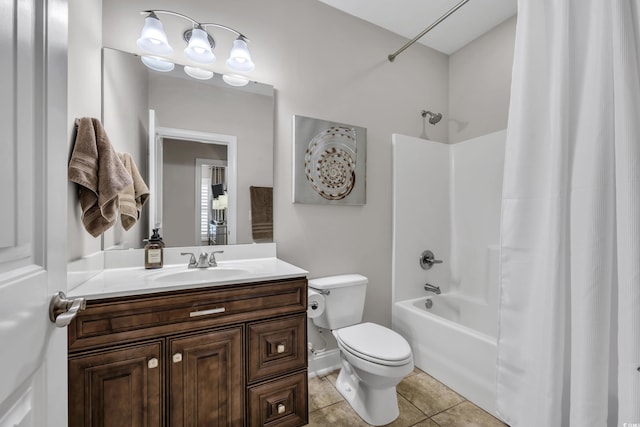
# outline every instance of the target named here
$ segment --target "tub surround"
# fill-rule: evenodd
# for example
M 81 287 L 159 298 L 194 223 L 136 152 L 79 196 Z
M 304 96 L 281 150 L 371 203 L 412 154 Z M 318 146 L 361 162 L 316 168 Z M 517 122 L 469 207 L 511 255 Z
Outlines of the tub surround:
M 416 299 L 396 302 L 393 307 L 393 328 L 404 336 L 409 342 L 414 352 L 415 365 L 491 414 L 497 416 L 495 401 L 497 344 L 495 336 L 489 336 L 477 330 L 462 325 L 455 319 L 448 319 L 432 312 L 424 307 L 427 296 Z M 446 295 L 430 296 L 434 303 L 434 307 L 445 304 L 452 306 L 461 303 L 447 293 Z
M 489 412 L 495 414 L 497 339 L 499 290 L 498 251 L 503 163 L 506 131 L 500 131 L 451 145 L 399 135 L 393 137 L 394 173 L 393 303 L 392 326 L 410 342 L 417 366 Z M 419 254 L 429 248 L 444 262 L 424 271 L 417 261 Z M 425 282 L 442 289 L 441 296 L 424 290 Z M 429 310 L 424 306 L 430 299 Z

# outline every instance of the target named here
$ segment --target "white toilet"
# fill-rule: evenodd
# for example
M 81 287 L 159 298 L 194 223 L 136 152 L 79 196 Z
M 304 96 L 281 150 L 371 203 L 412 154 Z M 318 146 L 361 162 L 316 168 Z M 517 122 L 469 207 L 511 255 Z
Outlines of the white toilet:
M 411 349 L 408 343 L 402 336 L 388 328 L 372 323 L 361 323 L 368 279 L 357 273 L 309 280 L 309 287 L 322 294 L 325 300 L 324 312 L 313 319 L 314 325 L 331 330 L 337 341 L 340 352 L 342 365 L 336 385 L 339 391 L 363 420 L 372 425 L 378 426 L 390 423 L 398 417 L 399 412 L 395 386 L 414 369 Z

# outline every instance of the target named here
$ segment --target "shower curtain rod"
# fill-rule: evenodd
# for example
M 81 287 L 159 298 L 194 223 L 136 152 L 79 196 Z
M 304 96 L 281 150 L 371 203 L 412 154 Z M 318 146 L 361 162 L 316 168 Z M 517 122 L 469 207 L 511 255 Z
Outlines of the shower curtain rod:
M 408 42 L 394 53 L 389 55 L 388 56 L 388 61 L 393 62 L 397 56 L 430 31 L 452 14 L 469 1 L 470 0 L 462 0 L 452 8 L 434 22 L 414 38 Z

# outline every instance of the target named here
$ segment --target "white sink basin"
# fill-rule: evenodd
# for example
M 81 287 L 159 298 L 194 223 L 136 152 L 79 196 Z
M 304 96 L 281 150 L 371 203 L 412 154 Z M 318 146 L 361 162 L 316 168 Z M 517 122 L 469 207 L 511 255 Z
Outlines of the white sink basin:
M 229 280 L 248 273 L 248 270 L 235 268 L 215 267 L 208 268 L 202 268 L 186 269 L 177 271 L 162 273 L 152 278 L 154 282 L 169 283 L 187 281 L 194 283 L 212 282 Z

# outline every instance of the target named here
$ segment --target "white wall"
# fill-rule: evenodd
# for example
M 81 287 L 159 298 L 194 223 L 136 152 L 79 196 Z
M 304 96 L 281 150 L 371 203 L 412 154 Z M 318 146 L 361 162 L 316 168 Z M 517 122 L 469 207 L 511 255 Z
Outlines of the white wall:
M 103 110 L 102 121 L 111 142 L 116 152 L 127 152 L 131 154 L 142 177 L 148 177 L 148 96 L 148 84 L 147 69 L 136 57 L 112 50 L 107 49 L 103 50 Z M 110 229 L 105 232 L 103 238 L 103 246 L 108 249 L 118 245 L 124 248 L 139 248 L 144 246 L 143 239 L 149 237 L 148 217 L 144 206 L 139 221 L 126 232 L 119 221 Z
M 356 272 L 370 277 L 365 318 L 388 326 L 391 322 L 391 135 L 395 132 L 418 136 L 422 130 L 421 109 L 448 111 L 448 56 L 416 44 L 391 63 L 387 61 L 387 55 L 402 46 L 406 40 L 380 28 L 352 17 L 314 0 L 279 0 L 264 2 L 245 0 L 226 0 L 216 1 L 194 0 L 177 3 L 169 0 L 159 0 L 151 4 L 142 0 L 123 2 L 106 0 L 104 4 L 103 35 L 105 46 L 132 52 L 138 52 L 136 42 L 144 20 L 139 11 L 152 7 L 179 11 L 202 21 L 216 21 L 239 29 L 251 39 L 250 48 L 257 67 L 251 78 L 273 85 L 276 91 L 274 166 L 274 235 L 280 257 L 310 271 L 311 277 Z M 292 117 L 296 114 L 367 127 L 368 140 L 367 167 L 367 205 L 359 207 L 304 205 L 291 203 L 292 149 Z M 183 61 L 180 33 L 188 26 L 185 21 L 162 17 L 165 29 L 174 39 L 175 57 Z M 433 127 L 431 138 L 446 141 L 448 129 L 443 125 Z M 218 41 L 219 56 L 224 57 L 227 46 L 222 34 Z M 222 67 L 224 60 L 220 58 L 215 67 Z
M 101 118 L 101 58 L 102 36 L 102 22 L 101 18 L 102 0 L 70 0 L 68 5 L 69 17 L 68 78 L 68 150 L 70 158 L 73 147 L 75 135 L 75 118 L 86 117 L 92 117 Z M 101 250 L 101 239 L 92 237 L 82 226 L 77 188 L 76 184 L 69 182 L 68 187 L 67 256 L 67 260 L 73 260 Z
M 510 96 L 511 76 L 515 38 L 516 17 L 513 17 L 454 53 L 449 57 L 449 117 L 447 117 L 449 126 L 449 143 L 455 143 L 507 128 L 508 109 Z
M 274 168 L 274 234 L 280 257 L 309 270 L 312 277 L 358 271 L 370 278 L 365 319 L 390 325 L 391 301 L 391 133 L 418 136 L 423 133 L 421 110 L 443 111 L 445 117 L 439 125 L 427 127 L 429 139 L 443 141 L 457 141 L 486 133 L 487 129 L 474 126 L 486 122 L 485 114 L 497 117 L 495 129 L 504 128 L 507 100 L 502 95 L 497 106 L 487 101 L 474 108 L 464 106 L 476 99 L 493 99 L 492 91 L 478 95 L 488 78 L 500 83 L 500 93 L 508 92 L 511 66 L 506 52 L 498 62 L 491 55 L 492 51 L 512 52 L 513 22 L 507 22 L 496 28 L 496 35 L 485 36 L 452 55 L 451 60 L 445 55 L 416 44 L 390 63 L 385 58 L 403 44 L 406 40 L 375 26 L 352 17 L 314 0 L 275 0 L 267 3 L 244 0 L 191 0 L 178 3 L 168 0 L 159 0 L 151 4 L 143 0 L 123 2 L 115 0 L 71 0 L 70 39 L 69 118 L 84 115 L 100 116 L 100 43 L 81 31 L 102 29 L 104 46 L 138 53 L 136 43 L 143 21 L 139 11 L 150 8 L 169 9 L 185 13 L 203 21 L 210 20 L 241 29 L 251 39 L 250 48 L 257 67 L 251 78 L 273 85 L 276 89 Z M 367 204 L 361 208 L 291 204 L 292 142 L 291 116 L 298 114 L 367 127 L 368 140 L 367 167 Z M 69 210 L 69 259 L 74 259 L 100 249 L 100 241 L 89 236 L 80 225 L 78 205 L 70 185 Z M 183 62 L 180 34 L 188 25 L 176 18 L 162 17 L 179 62 Z M 221 57 L 230 41 L 226 35 L 219 35 L 218 42 Z M 494 69 L 479 80 L 474 78 L 477 67 Z M 222 71 L 224 61 L 219 59 L 213 71 Z M 99 11 L 101 5 L 104 19 L 99 23 Z M 469 89 L 464 87 L 466 79 L 472 79 Z M 459 122 L 467 126 L 462 129 L 453 126 Z

